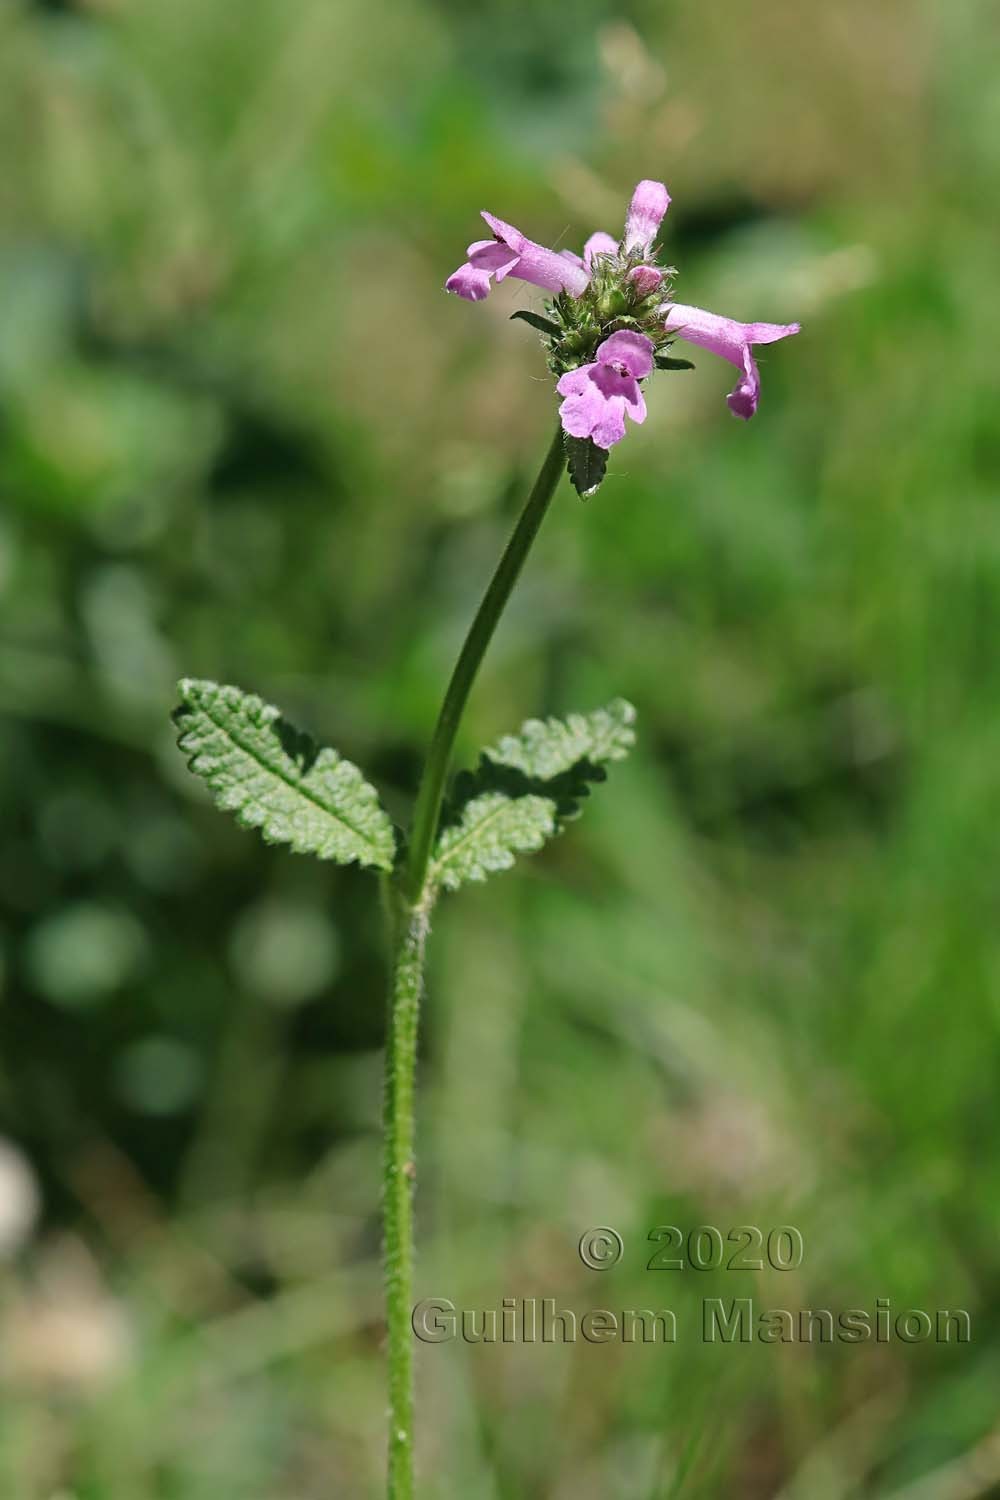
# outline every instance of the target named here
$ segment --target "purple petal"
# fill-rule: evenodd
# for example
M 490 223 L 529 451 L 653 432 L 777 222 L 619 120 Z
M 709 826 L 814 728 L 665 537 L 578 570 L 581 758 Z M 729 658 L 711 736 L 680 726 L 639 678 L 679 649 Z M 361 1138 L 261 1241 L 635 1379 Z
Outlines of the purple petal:
M 591 438 L 600 447 L 608 449 L 625 436 L 624 402 L 621 398 L 605 399 L 593 384 L 581 395 L 571 395 L 564 400 L 559 409 L 563 430 L 570 436 L 580 438 Z
M 759 400 L 760 386 L 759 371 L 749 346 L 745 346 L 743 353 L 743 372 L 737 384 L 727 398 L 727 403 L 734 414 L 745 420 L 749 420 L 756 411 Z
M 600 345 L 596 352 L 596 360 L 603 365 L 623 365 L 631 377 L 644 378 L 654 369 L 653 342 L 643 334 L 627 331 L 620 331 L 613 334 Z
M 518 266 L 519 256 L 506 245 L 493 239 L 474 242 L 468 248 L 469 261 L 451 276 L 445 284 L 446 290 L 454 292 L 468 300 L 477 301 L 485 299 L 491 288 L 491 277 L 500 282 Z
M 607 450 L 625 437 L 624 403 L 619 399 L 605 402 L 602 416 L 593 426 L 590 435 L 596 445 Z
M 563 375 L 557 385 L 557 391 L 566 398 L 559 408 L 563 429 L 568 435 L 579 438 L 589 437 L 596 426 L 603 421 L 606 398 L 590 377 L 597 366 L 587 365 Z
M 665 309 L 665 328 L 687 341 L 706 349 L 736 366 L 741 372 L 740 378 L 727 399 L 731 411 L 747 421 L 757 409 L 760 387 L 759 371 L 752 354 L 752 345 L 769 344 L 800 332 L 800 324 L 779 325 L 768 323 L 745 324 L 692 306 L 674 304 Z
M 688 341 L 703 347 L 738 366 L 743 364 L 742 349 L 746 346 L 771 343 L 800 332 L 800 324 L 779 325 L 768 323 L 742 323 L 693 306 L 671 303 L 665 309 L 665 327 Z
M 593 258 L 597 255 L 603 255 L 612 256 L 617 255 L 619 247 L 618 242 L 605 232 L 599 231 L 591 235 L 584 246 L 583 263 L 588 271 L 592 270 Z
M 558 393 L 565 396 L 585 394 L 590 385 L 590 372 L 597 368 L 594 364 L 589 364 L 565 373 L 560 377 L 556 387 Z
M 629 374 L 622 374 L 610 365 L 592 363 L 566 373 L 558 380 L 557 389 L 565 398 L 560 407 L 560 417 L 564 431 L 572 437 L 591 438 L 600 447 L 608 449 L 624 437 L 626 410 L 637 423 L 645 420 L 646 410 L 644 399 L 635 379 Z
M 649 247 L 654 239 L 671 200 L 666 188 L 660 181 L 644 180 L 639 182 L 634 192 L 627 216 L 624 246 L 626 251 Z
M 493 275 L 498 284 L 509 274 L 516 274 L 516 269 L 519 263 L 519 256 L 504 244 L 494 240 L 480 243 L 475 249 L 470 251 L 470 261 L 476 269 L 487 271 Z
M 587 392 L 567 397 L 560 405 L 559 412 L 562 428 L 567 435 L 579 438 L 588 438 L 597 424 L 603 419 L 604 403 L 599 398 L 591 397 Z
M 486 271 L 480 270 L 469 263 L 465 263 L 448 278 L 445 284 L 445 290 L 454 293 L 467 300 L 475 302 L 486 299 L 490 291 L 490 274 Z
M 590 278 L 585 269 L 577 266 L 564 257 L 528 241 L 510 274 L 554 294 L 564 290 L 578 298 L 587 288 Z
M 520 253 L 521 247 L 526 241 L 526 237 L 517 229 L 487 211 L 481 211 L 481 215 L 493 232 L 495 238 L 506 244 L 516 253 Z
M 510 274 L 555 294 L 565 289 L 576 297 L 580 296 L 589 283 L 589 276 L 585 269 L 562 255 L 537 244 L 529 239 L 513 226 L 484 211 L 482 216 L 500 241 L 518 255 L 517 264 L 504 274 Z
M 589 378 L 603 396 L 607 402 L 624 402 L 634 420 L 641 422 L 645 420 L 646 412 L 645 403 L 640 389 L 634 377 L 629 374 L 622 374 L 612 366 L 601 364 L 591 366 Z

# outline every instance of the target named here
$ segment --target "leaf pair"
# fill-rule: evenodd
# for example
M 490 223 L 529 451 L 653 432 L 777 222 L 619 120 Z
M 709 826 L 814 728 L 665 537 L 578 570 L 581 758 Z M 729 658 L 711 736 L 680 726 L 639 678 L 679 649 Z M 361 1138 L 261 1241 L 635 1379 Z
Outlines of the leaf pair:
M 621 699 L 589 714 L 572 714 L 567 719 L 527 720 L 517 736 L 508 736 L 483 752 L 478 768 L 457 777 L 431 864 L 430 879 L 450 891 L 467 881 L 481 881 L 491 873 L 511 867 L 515 854 L 534 851 L 579 813 L 582 800 L 589 795 L 590 784 L 606 780 L 605 764 L 625 757 L 634 742 L 634 708 Z
M 395 830 L 375 791 L 357 767 L 330 748 L 320 748 L 258 697 L 213 682 L 185 679 L 180 683 L 181 705 L 175 712 L 179 746 L 222 809 L 233 812 L 241 826 L 259 829 L 266 842 L 288 845 L 293 851 L 391 872 L 398 851 Z M 454 890 L 464 883 L 510 867 L 516 854 L 536 850 L 578 811 L 592 784 L 606 779 L 605 764 L 625 757 L 634 740 L 634 709 L 620 699 L 591 714 L 527 721 L 519 733 L 484 751 L 477 769 L 457 777 L 429 869 L 432 888 Z
M 285 844 L 296 852 L 389 871 L 393 867 L 396 845 L 394 828 L 375 791 L 357 767 L 330 748 L 321 748 L 282 717 L 278 709 L 235 687 L 186 678 L 179 685 L 182 704 L 174 713 L 180 750 L 187 756 L 190 769 L 205 781 L 218 807 L 234 813 L 241 826 L 259 829 L 265 842 Z

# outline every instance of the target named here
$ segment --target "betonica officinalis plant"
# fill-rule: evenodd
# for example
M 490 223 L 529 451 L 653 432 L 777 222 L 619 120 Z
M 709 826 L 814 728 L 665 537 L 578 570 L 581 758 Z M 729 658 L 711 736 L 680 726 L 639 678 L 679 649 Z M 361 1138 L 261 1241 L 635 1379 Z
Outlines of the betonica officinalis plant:
M 426 951 L 432 912 L 441 894 L 511 867 L 515 855 L 537 850 L 578 812 L 591 784 L 605 780 L 607 764 L 623 758 L 632 746 L 634 709 L 624 701 L 562 719 L 530 720 L 483 752 L 478 764 L 448 784 L 454 741 L 485 653 L 565 470 L 580 497 L 594 496 L 605 477 L 609 450 L 626 436 L 626 416 L 641 424 L 646 418 L 644 386 L 654 373 L 690 369 L 673 351 L 677 338 L 723 357 L 740 372 L 727 402 L 735 415 L 748 420 L 757 409 L 761 381 L 752 349 L 798 333 L 798 324 L 742 323 L 671 300 L 672 269 L 658 264 L 654 243 L 671 198 L 661 182 L 640 181 L 632 198 L 622 240 L 598 231 L 585 244 L 582 255 L 546 249 L 488 212 L 483 215 L 492 237 L 474 242 L 445 288 L 475 303 L 510 276 L 547 292 L 543 310 L 513 313 L 539 332 L 561 402 L 554 435 L 528 499 L 468 631 L 434 728 L 408 830 L 396 829 L 361 771 L 332 748 L 319 748 L 263 701 L 235 687 L 189 678 L 180 683 L 179 745 L 220 806 L 272 844 L 378 871 L 388 912 L 390 955 L 384 1097 L 383 1207 L 388 1368 L 388 1500 L 409 1500 L 414 1495 L 412 1330 L 415 1066 Z

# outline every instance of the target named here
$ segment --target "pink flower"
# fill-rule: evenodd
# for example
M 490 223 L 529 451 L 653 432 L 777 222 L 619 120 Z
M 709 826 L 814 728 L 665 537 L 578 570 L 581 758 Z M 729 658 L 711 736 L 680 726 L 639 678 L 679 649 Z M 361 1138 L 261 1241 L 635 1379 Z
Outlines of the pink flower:
M 655 181 L 645 180 L 639 182 L 633 194 L 626 221 L 624 248 L 627 253 L 640 248 L 644 253 L 648 253 L 671 201 L 669 193 L 663 184 Z
M 651 373 L 654 367 L 653 342 L 643 334 L 621 331 L 610 336 L 596 349 L 596 360 L 566 373 L 558 380 L 557 391 L 565 398 L 559 409 L 563 429 L 570 437 L 591 439 L 600 448 L 609 449 L 625 436 L 625 411 L 639 424 L 646 419 L 646 406 L 638 381 Z
M 445 283 L 445 289 L 471 301 L 484 300 L 491 289 L 491 280 L 499 282 L 511 275 L 556 294 L 564 290 L 579 298 L 589 285 L 595 256 L 617 256 L 621 245 L 605 232 L 599 230 L 587 240 L 582 258 L 569 250 L 556 253 L 530 240 L 518 230 L 484 210 L 482 216 L 494 233 L 495 239 L 474 242 L 467 248 L 468 259 Z M 670 196 L 662 184 L 645 180 L 636 187 L 627 217 L 624 249 L 628 253 L 638 248 L 648 251 L 670 202 Z
M 599 255 L 612 256 L 617 255 L 619 246 L 612 236 L 603 231 L 597 231 L 589 237 L 584 247 L 583 262 L 588 272 L 592 272 L 594 257 Z
M 509 274 L 556 294 L 565 290 L 578 297 L 585 291 L 590 279 L 589 269 L 576 257 L 551 251 L 533 242 L 516 229 L 484 210 L 481 215 L 494 232 L 495 239 L 475 242 L 468 247 L 469 260 L 447 279 L 445 288 L 471 301 L 483 300 L 489 294 L 491 277 L 499 283 Z
M 686 341 L 697 345 L 725 359 L 741 370 L 741 376 L 726 401 L 733 413 L 747 421 L 755 412 L 759 403 L 760 383 L 759 371 L 752 353 L 752 346 L 772 343 L 800 332 L 800 324 L 741 323 L 693 306 L 670 304 L 660 310 L 667 313 L 663 327 Z
M 545 307 L 545 316 L 522 310 L 514 314 L 535 326 L 543 335 L 550 367 L 557 378 L 562 425 L 567 436 L 607 450 L 624 437 L 626 412 L 638 423 L 645 419 L 646 408 L 640 384 L 655 368 L 677 368 L 666 352 L 670 334 L 703 348 L 735 365 L 740 375 L 727 400 L 732 413 L 746 421 L 756 412 L 760 395 L 760 376 L 753 349 L 799 333 L 799 324 L 742 323 L 698 308 L 669 302 L 673 272 L 658 265 L 654 242 L 672 199 L 663 183 L 645 179 L 637 184 L 628 210 L 623 238 L 619 241 L 601 230 L 589 236 L 581 256 L 570 250 L 552 251 L 528 239 L 519 230 L 488 213 L 482 214 L 495 237 L 470 245 L 466 262 L 447 280 L 446 288 L 471 301 L 484 300 L 496 283 L 511 275 L 546 290 L 553 300 Z

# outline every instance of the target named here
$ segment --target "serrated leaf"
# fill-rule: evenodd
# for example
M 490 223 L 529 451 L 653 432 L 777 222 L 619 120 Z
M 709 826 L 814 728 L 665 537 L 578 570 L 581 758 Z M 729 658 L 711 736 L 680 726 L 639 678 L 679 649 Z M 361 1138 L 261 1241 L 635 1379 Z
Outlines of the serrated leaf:
M 555 322 L 533 311 L 525 309 L 519 309 L 510 315 L 510 320 L 519 320 L 525 322 L 540 332 L 549 336 L 560 337 L 563 331 Z
M 565 774 L 584 763 L 599 765 L 624 758 L 634 744 L 635 709 L 623 699 L 615 699 L 607 706 L 587 714 L 573 713 L 564 720 L 552 717 L 545 720 L 533 719 L 526 721 L 517 735 L 506 736 L 494 747 L 488 748 L 483 754 L 494 764 L 513 768 L 528 776 L 548 781 Z
M 357 767 L 330 748 L 321 748 L 282 717 L 278 709 L 235 687 L 186 678 L 179 685 L 182 703 L 173 716 L 178 727 L 178 744 L 193 771 L 206 782 L 218 807 L 234 813 L 241 826 L 259 829 L 266 842 L 288 845 L 295 852 L 387 870 L 392 868 L 395 846 L 394 829 L 375 792 Z
M 689 360 L 670 357 L 658 354 L 654 356 L 656 368 L 663 370 L 690 370 L 695 368 L 694 364 Z
M 577 813 L 592 784 L 606 779 L 605 764 L 624 758 L 634 742 L 634 708 L 623 700 L 618 700 L 589 714 L 573 714 L 564 719 L 528 720 L 517 735 L 505 736 L 498 744 L 485 750 L 475 771 L 464 773 L 457 778 L 431 865 L 431 881 L 452 891 L 467 880 L 482 880 L 492 872 L 511 867 L 515 854 L 535 851 Z
M 595 494 L 606 474 L 608 455 L 607 451 L 599 447 L 589 438 L 576 438 L 564 433 L 564 442 L 569 476 L 578 494 L 585 500 Z
M 454 890 L 466 881 L 482 881 L 491 873 L 513 866 L 515 854 L 536 851 L 556 830 L 556 810 L 551 798 L 529 794 L 513 798 L 500 790 L 476 796 L 464 805 L 459 822 L 445 828 L 439 838 L 432 867 L 432 880 L 447 889 Z

